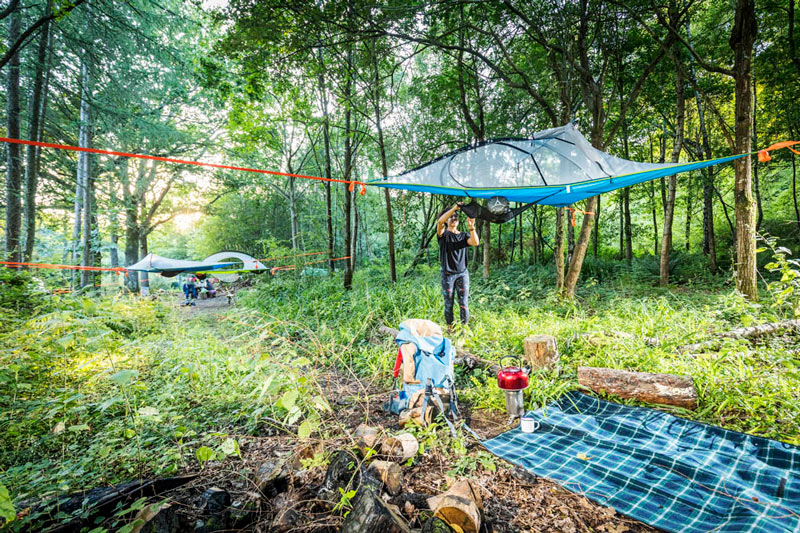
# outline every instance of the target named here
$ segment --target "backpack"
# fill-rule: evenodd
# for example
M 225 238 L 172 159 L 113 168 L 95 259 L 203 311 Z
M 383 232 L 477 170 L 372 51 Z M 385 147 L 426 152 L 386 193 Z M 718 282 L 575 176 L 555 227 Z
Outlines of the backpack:
M 387 411 L 399 415 L 403 410 L 415 408 L 421 404 L 422 422 L 426 424 L 425 415 L 429 402 L 433 403 L 443 415 L 451 431 L 455 436 L 455 430 L 445 411 L 441 396 L 449 395 L 450 413 L 453 419 L 458 417 L 454 370 L 455 349 L 449 339 L 443 337 L 441 328 L 430 320 L 410 319 L 401 323 L 399 332 L 395 339 L 398 346 L 398 352 L 393 371 L 393 390 L 390 398 L 385 407 Z M 402 390 L 398 385 L 398 378 L 402 369 Z

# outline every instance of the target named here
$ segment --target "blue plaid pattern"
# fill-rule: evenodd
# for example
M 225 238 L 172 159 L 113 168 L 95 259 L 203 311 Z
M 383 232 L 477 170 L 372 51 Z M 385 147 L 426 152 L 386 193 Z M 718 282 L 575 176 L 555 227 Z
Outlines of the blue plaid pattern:
M 574 391 L 565 394 L 547 406 L 532 413 L 541 426 L 535 433 L 523 433 L 518 427 L 482 443 L 489 451 L 542 477 L 553 480 L 569 490 L 652 526 L 668 531 L 779 532 L 800 531 L 800 447 L 679 418 L 654 409 L 631 407 L 605 401 Z

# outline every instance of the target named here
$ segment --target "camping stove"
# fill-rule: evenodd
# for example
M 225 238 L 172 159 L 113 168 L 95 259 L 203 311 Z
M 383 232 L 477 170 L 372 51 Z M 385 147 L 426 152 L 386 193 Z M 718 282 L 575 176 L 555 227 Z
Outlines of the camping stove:
M 505 403 L 507 412 L 512 419 L 524 415 L 523 392 L 529 385 L 529 377 L 528 370 L 514 366 L 510 366 L 500 369 L 497 374 L 498 386 L 505 394 Z

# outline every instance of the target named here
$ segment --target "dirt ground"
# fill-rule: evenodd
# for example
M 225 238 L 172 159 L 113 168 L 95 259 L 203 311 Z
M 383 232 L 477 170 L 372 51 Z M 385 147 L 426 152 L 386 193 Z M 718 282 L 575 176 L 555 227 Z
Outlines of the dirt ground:
M 350 436 L 361 423 L 394 431 L 400 430 L 396 417 L 385 413 L 381 408 L 387 393 L 378 389 L 375 383 L 331 372 L 320 381 L 328 398 L 340 398 L 333 406 L 340 436 L 330 439 L 299 442 L 290 428 L 264 426 L 262 436 L 236 436 L 241 446 L 242 460 L 230 459 L 223 463 L 209 462 L 194 481 L 168 495 L 176 501 L 184 523 L 202 523 L 203 515 L 197 511 L 201 506 L 203 492 L 213 486 L 230 492 L 233 509 L 249 509 L 248 525 L 233 530 L 260 532 L 280 531 L 303 532 L 337 531 L 342 521 L 341 513 L 331 513 L 331 505 L 319 500 L 318 489 L 325 476 L 325 466 L 303 469 L 299 464 L 299 457 L 311 458 L 315 450 L 352 450 L 355 443 Z M 470 475 L 480 488 L 485 506 L 486 531 L 504 532 L 535 531 L 567 533 L 576 532 L 605 532 L 614 533 L 656 531 L 647 526 L 618 514 L 613 509 L 595 504 L 585 497 L 569 492 L 552 482 L 532 475 L 497 458 L 495 472 L 480 468 Z M 447 473 L 453 466 L 449 459 L 431 448 L 415 458 L 412 466 L 404 466 L 404 493 L 435 495 L 444 491 L 449 480 Z M 293 471 L 289 485 L 281 494 L 259 494 L 254 478 L 262 464 L 271 464 L 282 458 L 293 460 L 298 470 Z M 504 413 L 471 412 L 471 426 L 484 439 L 507 429 Z M 430 513 L 406 506 L 401 511 L 410 528 L 419 528 Z M 474 442 L 470 448 L 471 455 L 483 449 Z

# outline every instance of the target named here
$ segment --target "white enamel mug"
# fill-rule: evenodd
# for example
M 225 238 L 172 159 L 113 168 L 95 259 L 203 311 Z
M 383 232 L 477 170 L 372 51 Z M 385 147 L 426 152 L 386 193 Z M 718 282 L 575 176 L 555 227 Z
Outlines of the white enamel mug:
M 520 420 L 520 426 L 522 431 L 526 433 L 530 433 L 534 432 L 539 429 L 540 423 L 530 416 L 523 416 Z

